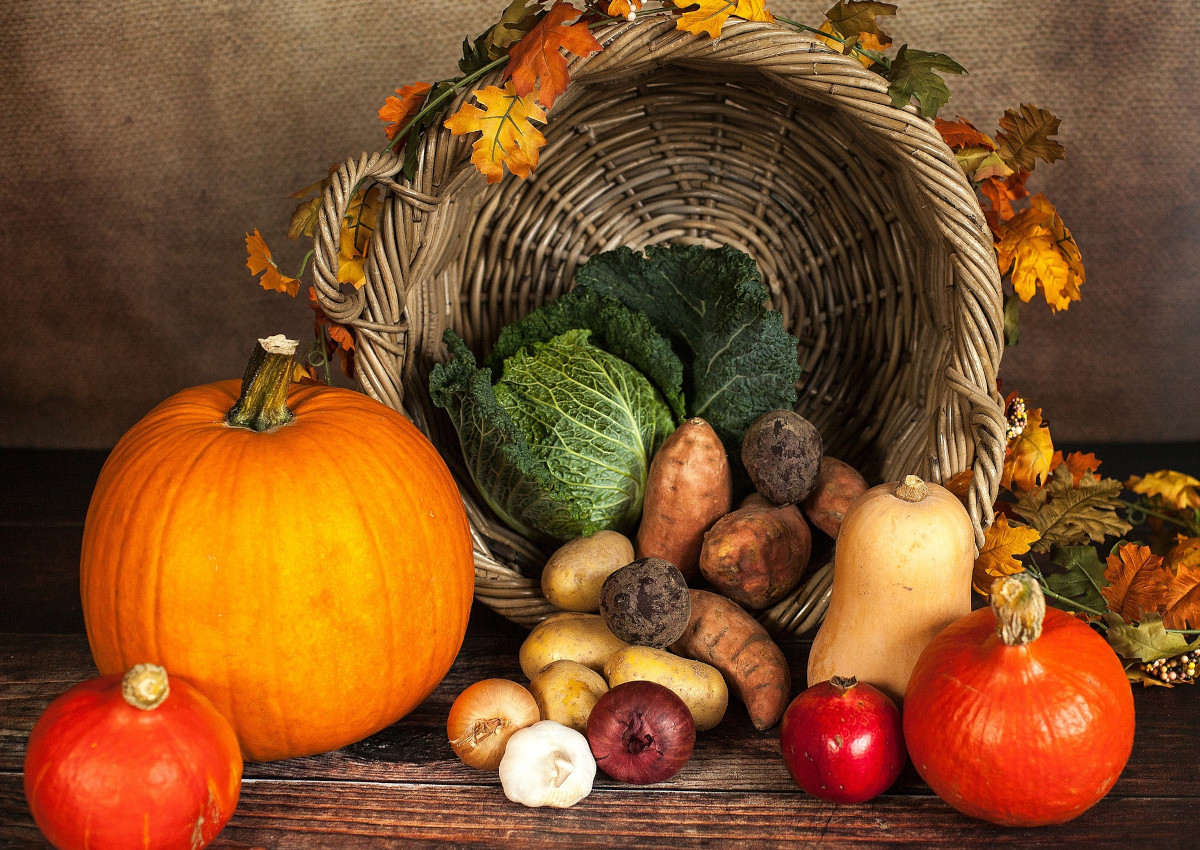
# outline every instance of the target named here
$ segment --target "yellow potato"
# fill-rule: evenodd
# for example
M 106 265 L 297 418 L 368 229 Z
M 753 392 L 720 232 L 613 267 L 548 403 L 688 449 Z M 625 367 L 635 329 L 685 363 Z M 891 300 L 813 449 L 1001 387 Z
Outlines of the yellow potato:
M 539 708 L 541 719 L 555 721 L 585 734 L 588 719 L 596 702 L 608 689 L 608 685 L 599 673 L 575 661 L 560 659 L 549 664 L 532 677 L 529 688 Z
M 612 654 L 603 669 L 610 688 L 628 681 L 642 680 L 656 682 L 675 692 L 691 711 L 698 732 L 714 728 L 722 719 L 728 705 L 729 695 L 726 683 L 720 671 L 708 664 L 683 658 L 666 651 L 644 646 L 631 645 Z
M 628 645 L 612 634 L 599 614 L 565 612 L 550 617 L 534 627 L 520 647 L 519 662 L 526 677 L 530 679 L 551 662 L 563 659 L 575 661 L 597 672 L 602 671 L 610 654 Z
M 611 573 L 634 560 L 634 549 L 630 540 L 620 533 L 609 530 L 601 530 L 589 536 L 573 539 L 559 547 L 550 557 L 542 571 L 541 582 L 543 594 L 551 604 L 566 611 L 595 612 L 599 609 L 600 589 L 604 581 Z

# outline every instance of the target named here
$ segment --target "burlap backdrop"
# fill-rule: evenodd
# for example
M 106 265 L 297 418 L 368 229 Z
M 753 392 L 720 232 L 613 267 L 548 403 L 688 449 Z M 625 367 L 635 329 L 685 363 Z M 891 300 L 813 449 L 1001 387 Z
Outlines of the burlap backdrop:
M 296 264 L 305 249 L 284 239 L 294 191 L 319 178 L 330 164 L 385 143 L 375 111 L 398 85 L 452 75 L 463 37 L 483 30 L 506 1 L 300 0 L 290 3 L 43 0 L 0 3 L 0 270 L 8 309 L 0 344 L 5 370 L 0 407 L 0 446 L 106 447 L 157 401 L 187 385 L 239 374 L 255 337 L 275 332 L 311 338 L 307 304 L 259 289 L 244 266 L 243 232 L 260 227 L 286 268 Z M 1040 300 L 1023 308 L 1021 345 L 1006 354 L 1002 375 L 1007 389 L 1018 389 L 1045 409 L 1059 441 L 1199 439 L 1200 290 L 1196 285 L 1200 199 L 1193 162 L 1200 106 L 1191 58 L 1200 33 L 1194 0 L 1144 4 L 1108 2 L 902 0 L 892 34 L 920 48 L 948 53 L 970 69 L 970 77 L 950 81 L 955 95 L 943 116 L 963 115 L 990 132 L 1003 109 L 1027 99 L 1060 115 L 1069 159 L 1038 171 L 1031 186 L 1048 194 L 1078 238 L 1089 274 L 1081 302 L 1055 317 Z M 832 1 L 777 2 L 769 3 L 776 13 L 815 23 Z

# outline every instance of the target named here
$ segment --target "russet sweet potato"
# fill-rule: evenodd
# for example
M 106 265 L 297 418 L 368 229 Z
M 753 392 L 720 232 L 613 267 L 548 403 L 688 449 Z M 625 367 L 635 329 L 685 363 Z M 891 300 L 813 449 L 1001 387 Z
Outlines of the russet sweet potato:
M 753 493 L 738 509 L 722 517 L 705 534 L 700 557 L 700 572 L 715 589 L 747 608 L 763 609 L 779 601 L 799 583 L 808 564 L 812 547 L 812 534 L 798 506 L 793 503 L 777 507 Z
M 752 723 L 759 730 L 769 729 L 780 721 L 791 697 L 790 671 L 783 652 L 757 620 L 733 601 L 716 593 L 692 589 L 691 594 L 691 617 L 682 637 L 670 648 L 677 653 L 713 666 L 721 672 L 729 686 L 745 705 Z
M 816 488 L 802 503 L 803 512 L 811 524 L 836 540 L 846 512 L 852 502 L 870 488 L 862 475 L 850 465 L 840 460 L 826 456 L 822 458 Z
M 729 511 L 732 505 L 732 474 L 724 446 L 712 427 L 702 418 L 695 417 L 684 422 L 662 444 L 652 459 L 645 490 L 642 519 L 636 538 L 635 551 L 637 558 L 657 557 L 674 564 L 690 583 L 699 576 L 698 565 L 704 534 L 717 519 Z

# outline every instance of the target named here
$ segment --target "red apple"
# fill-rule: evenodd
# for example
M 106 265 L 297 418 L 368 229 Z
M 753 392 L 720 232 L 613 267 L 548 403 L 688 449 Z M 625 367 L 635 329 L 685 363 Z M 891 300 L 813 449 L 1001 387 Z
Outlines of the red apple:
M 834 677 L 829 681 L 811 686 L 792 701 L 783 716 L 781 728 L 781 748 L 783 757 L 795 782 L 810 795 L 829 801 L 843 803 L 865 802 L 880 794 L 895 782 L 907 758 L 900 712 L 888 696 L 876 688 L 853 678 Z

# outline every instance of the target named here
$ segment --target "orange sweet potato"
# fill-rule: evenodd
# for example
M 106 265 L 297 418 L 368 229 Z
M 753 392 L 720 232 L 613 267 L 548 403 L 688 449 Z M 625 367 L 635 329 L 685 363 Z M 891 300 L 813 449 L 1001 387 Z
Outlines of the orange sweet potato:
M 716 433 L 706 421 L 697 417 L 685 421 L 663 442 L 652 460 L 646 484 L 641 523 L 636 537 L 635 552 L 637 558 L 657 557 L 674 564 L 690 583 L 699 576 L 698 565 L 704 533 L 716 520 L 730 510 L 732 502 L 732 475 L 725 449 Z
M 777 507 L 753 493 L 739 508 L 718 520 L 705 535 L 700 557 L 700 572 L 717 591 L 750 609 L 763 609 L 779 601 L 799 583 L 808 564 L 812 547 L 812 534 L 798 506 L 793 503 Z
M 836 539 L 846 512 L 850 504 L 869 489 L 866 481 L 858 471 L 843 461 L 827 456 L 822 458 L 816 488 L 802 503 L 803 511 L 812 525 L 831 537 Z
M 691 589 L 691 617 L 682 637 L 671 647 L 676 653 L 714 666 L 723 674 L 727 683 L 745 705 L 753 725 L 760 730 L 770 729 L 780 721 L 792 695 L 790 671 L 783 652 L 757 620 L 733 601 L 716 593 Z

